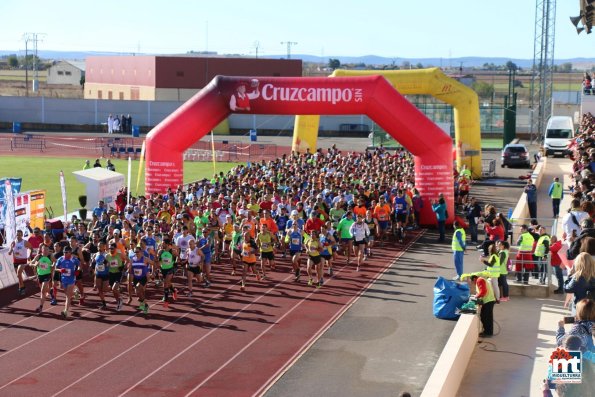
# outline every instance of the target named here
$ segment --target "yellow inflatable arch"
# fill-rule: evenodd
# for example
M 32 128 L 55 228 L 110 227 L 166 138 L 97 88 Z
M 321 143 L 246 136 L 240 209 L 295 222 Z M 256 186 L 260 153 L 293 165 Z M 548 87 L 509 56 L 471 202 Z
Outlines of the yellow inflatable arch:
M 457 165 L 459 169 L 465 164 L 476 178 L 481 177 L 481 146 L 479 106 L 477 94 L 470 88 L 453 79 L 448 77 L 439 68 L 430 68 L 426 69 L 381 71 L 377 70 L 335 70 L 330 77 L 349 76 L 382 75 L 395 87 L 398 92 L 404 95 L 430 95 L 454 107 L 455 140 Z M 316 150 L 320 115 L 298 115 L 295 122 L 292 146 L 293 150 L 304 152 L 309 149 L 312 153 Z

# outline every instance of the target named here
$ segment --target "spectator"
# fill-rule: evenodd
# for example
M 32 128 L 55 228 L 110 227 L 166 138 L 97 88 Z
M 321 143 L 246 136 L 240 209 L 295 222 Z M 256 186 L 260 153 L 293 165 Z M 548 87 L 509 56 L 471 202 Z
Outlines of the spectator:
M 478 225 L 482 214 L 481 209 L 475 197 L 470 197 L 468 203 L 464 207 L 465 212 L 469 227 L 470 234 L 471 240 L 471 244 L 476 245 L 478 244 Z
M 96 159 L 94 164 L 93 167 L 96 168 L 101 168 L 102 166 L 99 158 L 97 159 Z
M 581 232 L 577 239 L 573 233 L 569 238 L 571 244 L 567 252 L 567 259 L 571 260 L 575 259 L 580 252 L 581 245 L 584 239 L 588 237 L 595 238 L 595 232 L 594 223 L 592 219 L 588 218 L 581 221 Z
M 561 294 L 564 292 L 563 289 L 564 282 L 563 275 L 563 271 L 561 267 L 562 261 L 558 253 L 562 247 L 562 240 L 558 240 L 554 234 L 551 238 L 550 253 L 551 253 L 550 264 L 553 270 L 557 280 L 558 284 L 558 289 L 554 290 L 554 294 Z
M 591 255 L 585 252 L 578 254 L 574 262 L 574 265 L 564 285 L 564 291 L 567 293 L 573 293 L 574 297 L 571 309 L 573 316 L 576 312 L 576 304 L 587 296 L 587 291 L 591 290 L 595 290 L 595 262 Z
M 116 171 L 115 167 L 109 158 L 107 161 L 106 169 L 114 172 Z
M 445 242 L 445 225 L 447 218 L 447 210 L 446 203 L 443 197 L 439 197 L 439 200 L 432 200 L 431 205 L 432 203 L 432 210 L 436 215 L 439 234 L 438 242 L 441 243 Z
M 581 350 L 585 351 L 595 351 L 595 347 L 593 341 L 593 332 L 595 317 L 595 301 L 588 299 L 581 299 L 576 305 L 576 311 L 575 320 L 568 335 L 575 335 L 582 339 Z M 562 345 L 563 340 L 566 335 L 564 327 L 564 321 L 559 321 L 558 326 L 558 330 L 556 335 L 556 339 L 558 346 Z
M 581 209 L 581 203 L 579 199 L 573 199 L 571 203 L 571 208 L 569 208 L 568 213 L 562 218 L 562 222 L 563 230 L 566 236 L 573 236 L 573 230 L 577 236 L 581 231 L 580 225 L 582 221 L 589 218 L 589 214 Z
M 537 187 L 533 183 L 532 179 L 530 177 L 527 181 L 527 184 L 524 189 L 526 196 L 530 217 L 530 218 L 535 219 L 537 218 Z
M 109 114 L 107 121 L 107 124 L 108 134 L 113 134 L 114 119 L 112 115 L 113 114 Z

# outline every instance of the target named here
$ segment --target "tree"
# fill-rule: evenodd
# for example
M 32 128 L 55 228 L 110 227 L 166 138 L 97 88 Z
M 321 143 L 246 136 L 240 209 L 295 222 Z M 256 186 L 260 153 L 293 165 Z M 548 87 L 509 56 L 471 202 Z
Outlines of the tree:
M 490 98 L 493 96 L 494 92 L 494 86 L 491 84 L 485 82 L 479 81 L 473 83 L 472 88 L 478 95 L 481 98 Z
M 506 66 L 505 64 L 507 70 L 517 71 L 518 70 L 518 66 L 513 62 L 511 61 L 506 62 Z
M 8 57 L 8 63 L 9 67 L 13 69 L 17 68 L 19 64 L 18 59 L 16 56 L 17 55 L 12 55 Z
M 329 68 L 330 68 L 333 70 L 337 69 L 341 67 L 341 63 L 339 59 L 335 59 L 331 58 L 328 63 Z
M 422 69 L 423 68 L 423 64 L 419 62 L 416 64 L 416 68 L 418 69 Z
M 401 65 L 401 68 L 404 69 L 410 69 L 411 67 L 411 63 L 408 61 L 403 61 Z

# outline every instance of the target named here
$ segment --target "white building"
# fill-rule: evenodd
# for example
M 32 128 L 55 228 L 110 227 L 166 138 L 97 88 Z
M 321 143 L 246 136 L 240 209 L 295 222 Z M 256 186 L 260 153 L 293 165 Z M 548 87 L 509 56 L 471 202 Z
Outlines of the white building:
M 70 85 L 81 86 L 81 79 L 85 77 L 85 61 L 59 61 L 48 69 L 47 76 L 47 84 L 53 84 Z

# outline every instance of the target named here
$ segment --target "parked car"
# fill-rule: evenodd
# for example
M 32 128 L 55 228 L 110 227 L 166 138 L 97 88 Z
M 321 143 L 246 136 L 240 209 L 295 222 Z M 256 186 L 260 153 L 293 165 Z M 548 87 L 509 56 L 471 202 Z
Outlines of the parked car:
M 565 155 L 570 153 L 569 147 L 572 141 L 574 128 L 574 125 L 571 117 L 565 116 L 554 116 L 549 119 L 545 133 L 543 147 L 546 157 L 551 154 L 554 155 L 558 154 Z
M 501 167 L 509 166 L 522 166 L 530 168 L 530 159 L 529 152 L 525 145 L 521 144 L 507 144 L 503 149 L 501 155 Z

